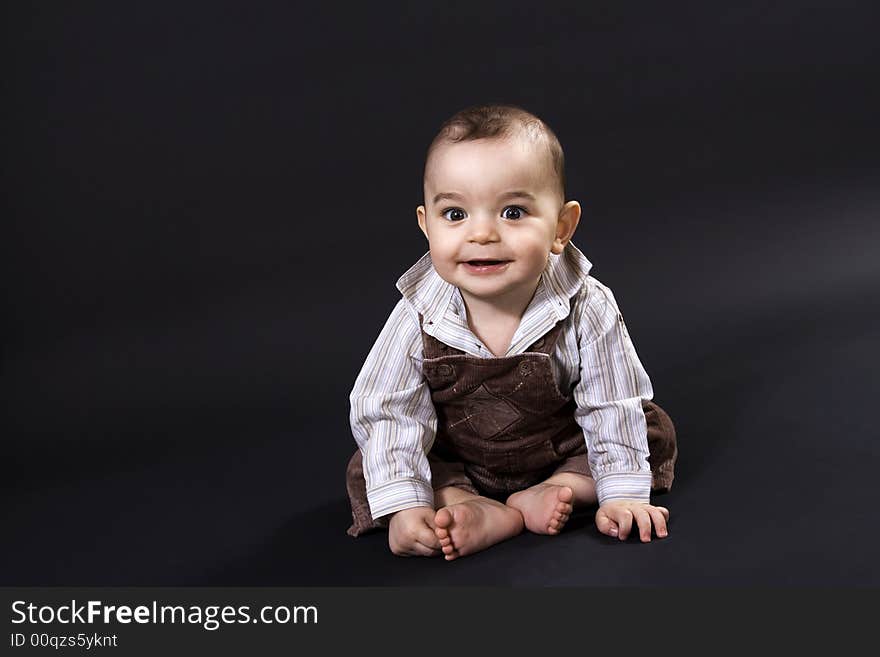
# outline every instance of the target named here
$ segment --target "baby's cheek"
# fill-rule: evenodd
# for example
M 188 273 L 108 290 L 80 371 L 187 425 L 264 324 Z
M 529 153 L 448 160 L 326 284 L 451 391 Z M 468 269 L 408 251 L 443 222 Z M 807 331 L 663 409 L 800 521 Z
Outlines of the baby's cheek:
M 432 259 L 435 269 L 440 277 L 446 281 L 452 283 L 454 283 L 453 279 L 455 270 L 454 264 L 446 260 L 436 257 L 432 253 Z
M 524 263 L 530 272 L 536 275 L 543 271 L 547 265 L 549 254 L 542 249 L 536 249 L 528 253 Z

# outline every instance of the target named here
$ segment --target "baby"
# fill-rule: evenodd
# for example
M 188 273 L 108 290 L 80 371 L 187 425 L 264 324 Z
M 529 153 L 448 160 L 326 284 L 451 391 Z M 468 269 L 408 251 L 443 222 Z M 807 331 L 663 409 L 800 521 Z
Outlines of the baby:
M 565 201 L 564 157 L 557 137 L 543 121 L 518 106 L 494 105 L 466 108 L 446 121 L 428 149 L 424 173 L 424 203 L 416 209 L 419 227 L 428 239 L 429 251 L 396 282 L 402 294 L 368 356 L 351 392 L 351 428 L 358 448 L 347 467 L 347 485 L 353 520 L 349 535 L 387 527 L 390 550 L 397 555 L 443 556 L 448 560 L 471 554 L 526 531 L 556 536 L 576 508 L 599 505 L 594 518 L 599 532 L 625 541 L 634 528 L 643 542 L 668 535 L 669 510 L 650 504 L 650 491 L 664 492 L 671 486 L 677 453 L 675 431 L 669 416 L 655 404 L 650 380 L 638 358 L 611 290 L 588 274 L 592 265 L 571 241 L 582 211 L 577 201 Z

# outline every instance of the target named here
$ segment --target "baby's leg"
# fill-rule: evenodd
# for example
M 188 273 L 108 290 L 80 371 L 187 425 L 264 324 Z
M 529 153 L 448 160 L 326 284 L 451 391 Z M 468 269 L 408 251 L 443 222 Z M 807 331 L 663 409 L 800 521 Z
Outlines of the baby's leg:
M 543 482 L 524 490 L 516 492 L 507 498 L 506 504 L 522 513 L 526 528 L 534 533 L 555 535 L 559 533 L 567 521 L 574 508 L 581 506 L 595 504 L 597 500 L 594 481 L 591 477 L 571 472 L 562 472 L 553 475 Z
M 453 486 L 448 486 L 434 491 L 435 506 L 439 508 L 435 516 L 436 533 L 446 560 L 450 560 L 482 550 L 521 533 L 524 527 L 524 521 L 520 512 L 495 500 L 473 494 Z

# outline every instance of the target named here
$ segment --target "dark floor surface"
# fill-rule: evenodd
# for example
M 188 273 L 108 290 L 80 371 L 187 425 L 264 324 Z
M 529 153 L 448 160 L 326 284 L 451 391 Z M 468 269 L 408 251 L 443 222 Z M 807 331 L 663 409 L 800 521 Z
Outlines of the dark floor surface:
M 14 490 L 5 514 L 2 582 L 7 585 L 352 585 L 753 586 L 877 586 L 880 581 L 875 549 L 878 541 L 875 402 L 880 310 L 868 303 L 862 290 L 808 317 L 792 310 L 782 319 L 760 322 L 736 344 L 693 343 L 691 360 L 657 377 L 674 383 L 655 397 L 676 421 L 681 455 L 672 492 L 655 499 L 672 510 L 669 538 L 641 545 L 634 537 L 625 543 L 598 534 L 588 510 L 573 518 L 559 537 L 522 535 L 484 552 L 454 561 L 393 557 L 382 532 L 353 539 L 344 533 L 351 519 L 341 481 L 328 481 L 322 489 L 306 483 L 307 468 L 343 469 L 352 444 L 343 439 L 334 454 L 309 465 L 295 444 L 320 439 L 320 426 L 261 442 L 248 451 L 229 441 L 210 453 L 169 455 L 160 463 L 67 483 L 40 482 Z

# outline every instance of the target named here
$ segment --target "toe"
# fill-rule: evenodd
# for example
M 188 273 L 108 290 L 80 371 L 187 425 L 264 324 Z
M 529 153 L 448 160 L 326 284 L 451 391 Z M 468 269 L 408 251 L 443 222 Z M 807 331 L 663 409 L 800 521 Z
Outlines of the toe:
M 444 507 L 437 511 L 435 518 L 435 523 L 438 528 L 438 532 L 441 529 L 445 531 L 452 523 L 453 518 L 449 510 Z
M 557 493 L 557 499 L 561 502 L 566 503 L 570 503 L 573 499 L 573 491 L 571 487 L 565 486 L 561 486 Z

